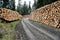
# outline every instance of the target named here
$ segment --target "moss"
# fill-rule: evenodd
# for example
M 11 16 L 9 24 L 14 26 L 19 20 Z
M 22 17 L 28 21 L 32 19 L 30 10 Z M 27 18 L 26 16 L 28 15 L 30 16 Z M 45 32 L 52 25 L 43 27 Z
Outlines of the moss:
M 15 29 L 16 24 L 20 21 L 19 20 L 17 21 L 12 22 L 8 23 L 5 22 L 1 23 L 0 24 L 0 29 L 2 29 L 1 32 L 4 28 L 5 32 L 3 33 L 3 37 L 2 34 L 0 39 L 3 40 L 13 40 Z

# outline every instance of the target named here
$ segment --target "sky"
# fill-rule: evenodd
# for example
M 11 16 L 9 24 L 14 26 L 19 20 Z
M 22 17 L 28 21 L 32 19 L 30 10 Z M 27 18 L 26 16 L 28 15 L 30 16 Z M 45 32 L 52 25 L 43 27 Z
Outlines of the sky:
M 21 0 L 21 3 L 23 6 L 24 2 L 25 1 L 26 1 L 26 4 L 29 5 L 29 1 L 31 1 L 31 7 L 33 5 L 34 1 L 34 0 Z M 15 4 L 17 7 L 18 1 L 18 0 L 15 0 Z

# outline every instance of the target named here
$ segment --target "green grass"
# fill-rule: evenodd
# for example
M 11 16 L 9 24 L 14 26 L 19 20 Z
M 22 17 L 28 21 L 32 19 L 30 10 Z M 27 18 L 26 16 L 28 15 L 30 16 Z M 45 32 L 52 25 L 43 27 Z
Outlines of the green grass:
M 1 36 L 0 36 L 0 40 L 13 40 L 13 38 L 15 33 L 15 28 L 17 23 L 19 22 L 19 20 L 18 21 L 15 21 L 10 23 L 6 23 L 6 22 L 0 23 L 0 31 L 2 31 L 2 32 L 0 32 L 0 34 Z M 2 30 L 3 30 L 3 31 Z

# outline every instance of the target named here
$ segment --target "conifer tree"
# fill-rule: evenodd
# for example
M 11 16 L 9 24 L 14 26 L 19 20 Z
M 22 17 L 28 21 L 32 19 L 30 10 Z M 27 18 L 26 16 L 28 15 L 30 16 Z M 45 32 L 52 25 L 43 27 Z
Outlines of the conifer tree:
M 34 3 L 32 9 L 33 7 L 33 10 L 37 9 L 37 0 L 34 0 Z
M 22 7 L 21 11 L 23 14 L 21 15 L 25 15 L 28 14 L 28 7 L 26 3 L 26 1 L 24 1 L 24 5 Z
M 36 0 L 38 1 L 34 0 L 34 6 L 33 4 L 34 9 L 36 9 L 46 5 L 56 1 L 58 0 Z
M 21 12 L 21 5 L 20 1 L 22 0 L 18 0 L 18 3 L 17 10 L 20 14 Z
M 31 11 L 31 1 L 29 1 L 28 12 L 30 15 Z

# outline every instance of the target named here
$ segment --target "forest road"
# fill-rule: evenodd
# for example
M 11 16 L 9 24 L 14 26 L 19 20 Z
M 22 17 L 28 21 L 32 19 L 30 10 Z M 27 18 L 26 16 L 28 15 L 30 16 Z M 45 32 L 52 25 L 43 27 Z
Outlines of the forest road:
M 57 31 L 57 30 L 45 25 L 40 23 L 41 24 L 36 23 L 32 21 L 27 18 L 24 18 L 20 21 L 22 22 L 15 27 L 17 27 L 16 30 L 17 28 L 17 33 L 19 37 L 15 40 L 60 40 L 60 31 Z M 19 30 L 19 31 L 18 32 L 18 30 Z

